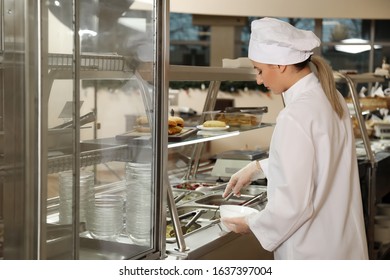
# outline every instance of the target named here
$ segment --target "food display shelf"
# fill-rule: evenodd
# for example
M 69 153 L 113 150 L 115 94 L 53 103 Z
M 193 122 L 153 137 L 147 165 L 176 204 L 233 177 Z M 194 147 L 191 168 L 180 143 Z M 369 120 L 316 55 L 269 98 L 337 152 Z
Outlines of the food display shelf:
M 80 78 L 83 80 L 116 79 L 130 79 L 137 72 L 145 81 L 151 81 L 153 76 L 151 63 L 142 63 L 131 57 L 127 57 L 116 54 L 94 54 L 84 53 L 80 55 L 80 64 L 78 70 L 80 74 Z M 74 72 L 71 66 L 73 58 L 71 54 L 49 54 L 48 59 L 48 76 L 51 80 L 62 79 L 71 79 Z
M 236 68 L 216 67 L 196 66 L 192 66 L 170 65 L 169 70 L 169 79 L 172 81 L 256 81 L 256 71 L 252 68 Z
M 104 163 L 112 161 L 129 161 L 131 156 L 128 151 L 128 145 L 119 145 L 117 146 L 107 147 L 94 150 L 84 151 L 80 153 L 80 167 L 85 167 L 93 165 L 98 164 Z M 49 156 L 48 161 L 48 173 L 54 173 L 72 169 L 72 165 L 74 160 L 73 155 L 69 154 L 67 155 Z

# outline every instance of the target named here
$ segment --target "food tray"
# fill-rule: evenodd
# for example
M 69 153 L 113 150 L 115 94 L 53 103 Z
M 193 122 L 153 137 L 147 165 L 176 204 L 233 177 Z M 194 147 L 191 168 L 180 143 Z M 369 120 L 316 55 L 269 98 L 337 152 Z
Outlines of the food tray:
M 151 141 L 151 133 L 149 132 L 141 132 L 134 130 L 132 130 L 125 133 L 121 134 L 115 136 L 115 139 L 121 141 L 129 141 L 133 142 L 142 141 Z
M 216 120 L 225 122 L 227 126 L 233 127 L 250 128 L 257 127 L 261 126 L 263 114 L 268 112 L 268 107 L 228 107 L 223 111 L 219 111 L 205 112 L 205 120 Z
M 182 132 L 181 132 L 177 134 L 172 135 L 168 135 L 168 141 L 171 142 L 178 142 L 182 141 L 186 139 L 197 132 L 197 129 L 195 128 L 183 128 Z
M 175 191 L 175 189 L 183 190 L 192 191 L 196 190 L 201 192 L 208 191 L 220 191 L 225 189 L 227 183 L 225 182 L 219 182 L 207 180 L 203 181 L 195 180 L 186 180 L 184 181 L 179 183 L 175 183 L 172 187 Z
M 218 184 L 215 183 L 203 182 L 190 181 L 185 182 L 181 183 L 180 183 L 173 186 L 173 188 L 193 191 L 200 187 L 205 187 L 209 188 L 210 187 L 214 187 Z

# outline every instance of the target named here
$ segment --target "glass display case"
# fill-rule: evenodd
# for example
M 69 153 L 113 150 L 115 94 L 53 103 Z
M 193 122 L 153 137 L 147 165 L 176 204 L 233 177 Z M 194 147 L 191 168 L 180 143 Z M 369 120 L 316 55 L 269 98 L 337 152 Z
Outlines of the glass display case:
M 165 220 L 164 169 L 166 138 L 166 102 L 163 95 L 165 43 L 162 37 L 167 8 L 162 1 L 128 1 L 89 0 L 83 1 L 16 1 L 2 0 L 1 5 L 1 36 L 0 77 L 2 81 L 0 114 L 0 259 L 158 259 L 163 256 L 165 241 L 160 235 Z

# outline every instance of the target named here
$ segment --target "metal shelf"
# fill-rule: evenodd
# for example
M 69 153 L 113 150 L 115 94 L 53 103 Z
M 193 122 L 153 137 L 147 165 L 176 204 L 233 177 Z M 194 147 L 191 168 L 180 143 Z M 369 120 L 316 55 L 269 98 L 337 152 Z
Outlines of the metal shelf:
M 115 54 L 82 54 L 80 57 L 80 68 L 79 68 L 81 79 L 85 80 L 114 79 L 128 79 L 133 76 L 136 71 L 140 72 L 141 76 L 145 76 L 145 80 L 151 80 L 152 76 L 151 74 L 152 64 L 150 63 L 141 63 L 133 58 L 122 56 Z M 49 75 L 52 80 L 61 79 L 71 79 L 73 74 L 72 62 L 74 58 L 71 54 L 49 54 L 48 59 L 48 67 Z
M 262 123 L 260 126 L 247 129 L 233 128 L 228 129 L 230 130 L 222 131 L 198 131 L 198 134 L 196 134 L 180 142 L 172 142 L 168 143 L 168 148 L 174 148 L 189 145 L 212 141 L 225 138 L 234 136 L 238 136 L 241 132 L 249 131 L 271 126 L 274 124 L 266 123 Z
M 355 84 L 360 83 L 370 83 L 381 82 L 385 82 L 385 77 L 381 76 L 375 75 L 372 73 L 364 73 L 360 74 L 347 74 L 347 75 Z
M 128 67 L 128 64 L 125 57 L 114 54 L 82 54 L 81 57 L 80 64 L 81 70 L 109 71 L 132 71 L 132 69 Z M 73 70 L 73 64 L 74 57 L 70 54 L 49 54 L 48 58 L 49 70 Z
M 256 71 L 252 68 L 232 68 L 216 67 L 194 66 L 188 66 L 170 65 L 169 70 L 169 77 L 168 77 L 170 81 L 256 81 Z
M 151 63 L 141 63 L 130 57 L 126 57 L 115 54 L 82 54 L 80 62 L 80 71 L 82 79 L 115 79 L 129 78 L 129 74 L 133 73 L 137 70 L 145 80 L 151 80 L 153 75 L 151 71 L 152 67 Z M 169 65 L 169 81 L 255 81 L 256 77 L 256 71 L 251 68 L 231 68 L 217 67 L 195 66 Z M 50 76 L 55 79 L 69 79 L 72 74 L 72 65 L 73 57 L 69 54 L 50 54 L 48 60 L 48 64 Z

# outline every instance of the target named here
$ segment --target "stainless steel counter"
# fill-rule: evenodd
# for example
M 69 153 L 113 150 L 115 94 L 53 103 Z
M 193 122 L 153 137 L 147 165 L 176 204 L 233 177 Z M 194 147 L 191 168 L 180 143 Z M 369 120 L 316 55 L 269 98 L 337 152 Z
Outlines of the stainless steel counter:
M 227 233 L 222 230 L 219 223 L 218 223 L 211 226 L 186 237 L 186 243 L 188 247 L 188 251 L 181 253 L 177 251 L 177 244 L 167 244 L 167 259 L 175 259 L 179 260 L 188 259 L 202 259 L 206 260 L 217 259 L 224 259 L 228 260 L 239 259 L 259 259 L 268 260 L 273 259 L 273 254 L 263 249 L 258 241 L 253 234 L 242 235 L 231 232 Z
M 200 228 L 184 235 L 186 249 L 183 253 L 174 238 L 167 238 L 166 249 L 166 258 L 169 259 L 260 259 L 273 259 L 273 254 L 264 250 L 253 234 L 242 235 L 231 232 L 225 232 L 222 228 L 219 219 L 219 211 L 217 199 L 221 197 L 222 191 L 207 193 L 202 195 L 197 192 L 197 196 L 188 201 L 177 203 L 177 209 L 180 215 L 201 209 L 209 210 L 198 221 Z M 264 186 L 251 186 L 246 190 L 249 192 L 242 194 L 241 198 L 233 198 L 229 200 L 230 204 L 238 204 L 243 201 L 248 200 L 257 194 L 256 191 L 260 193 L 264 190 Z M 260 201 L 250 206 L 261 211 L 265 207 L 266 201 Z M 189 192 L 193 198 L 195 193 Z

